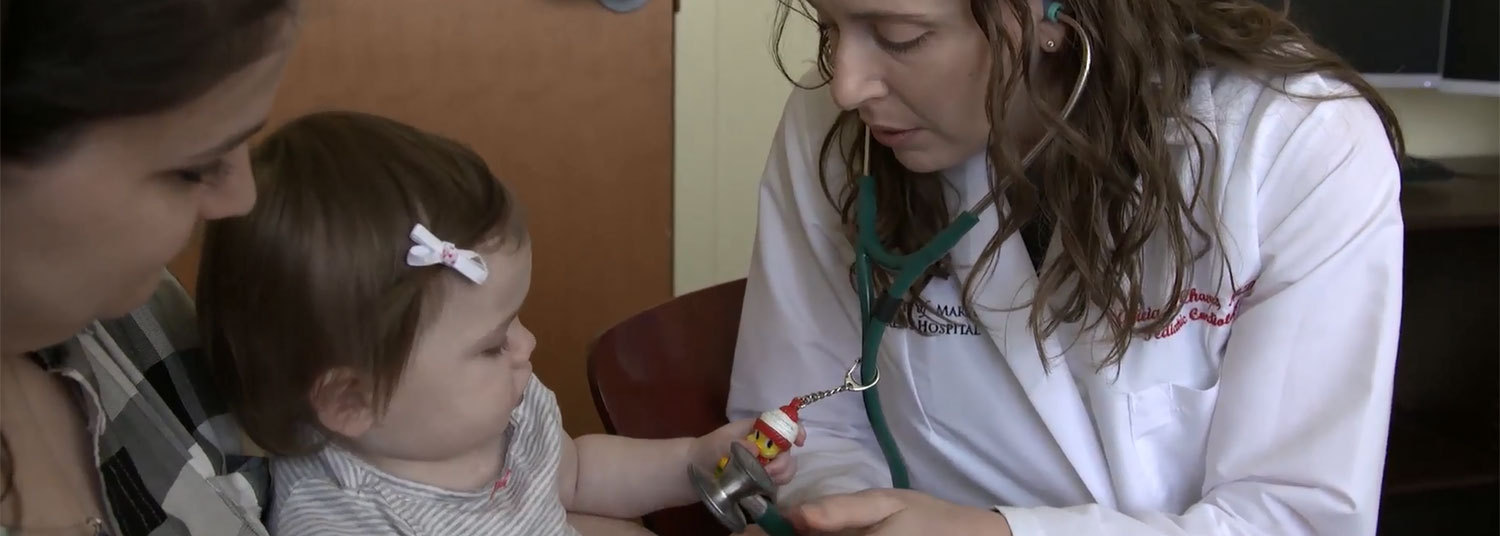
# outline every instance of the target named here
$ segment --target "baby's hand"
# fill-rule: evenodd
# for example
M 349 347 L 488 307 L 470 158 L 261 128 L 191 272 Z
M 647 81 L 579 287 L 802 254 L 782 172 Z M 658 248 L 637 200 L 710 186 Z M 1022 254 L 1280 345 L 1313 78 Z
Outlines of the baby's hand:
M 752 432 L 755 419 L 747 419 L 729 423 L 710 433 L 695 440 L 693 446 L 693 463 L 711 474 L 717 467 L 718 461 L 729 454 L 729 445 L 733 442 L 738 442 L 752 453 L 757 453 L 757 447 L 745 438 Z M 783 451 L 764 467 L 774 482 L 779 486 L 790 482 L 796 471 L 795 459 L 791 452 Z M 794 442 L 794 446 L 801 446 L 805 440 L 805 429 L 798 425 L 798 434 Z

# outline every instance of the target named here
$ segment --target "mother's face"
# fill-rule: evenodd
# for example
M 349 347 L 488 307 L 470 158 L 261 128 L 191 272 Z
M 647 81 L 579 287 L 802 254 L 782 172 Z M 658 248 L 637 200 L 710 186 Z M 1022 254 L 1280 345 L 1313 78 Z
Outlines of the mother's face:
M 985 110 L 991 67 L 1009 71 L 1008 60 L 996 65 L 991 43 L 977 23 L 968 0 L 810 0 L 829 39 L 832 76 L 830 87 L 835 100 L 842 109 L 857 110 L 878 143 L 891 148 L 903 166 L 917 172 L 938 171 L 955 165 L 985 149 L 990 137 L 990 124 Z M 1007 114 L 1006 127 L 1023 139 L 1029 137 L 1025 113 Z M 1038 25 L 1039 40 L 1062 38 L 1059 26 Z M 1020 23 L 1006 14 L 1001 29 L 1011 35 L 1020 35 Z M 1030 0 L 1033 18 L 1040 14 L 1041 0 Z M 1025 102 L 1024 91 L 1011 102 Z M 1009 13 L 1006 9 L 996 7 L 997 13 Z
M 198 99 L 154 115 L 103 121 L 87 128 L 61 152 L 37 162 L 4 162 L 0 199 L 0 296 L 4 296 L 0 314 L 0 349 L 7 354 L 33 350 L 65 339 L 94 319 L 121 316 L 144 303 L 157 285 L 164 266 L 186 246 L 196 225 L 201 221 L 243 214 L 253 206 L 255 194 L 249 168 L 246 140 L 264 123 L 285 63 L 289 44 L 283 44 L 261 59 L 225 79 Z

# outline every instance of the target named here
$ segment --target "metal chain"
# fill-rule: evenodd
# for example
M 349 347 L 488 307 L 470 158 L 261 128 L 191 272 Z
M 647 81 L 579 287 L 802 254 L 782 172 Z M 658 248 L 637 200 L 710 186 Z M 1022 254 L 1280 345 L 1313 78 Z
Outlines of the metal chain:
M 836 394 L 850 390 L 852 386 L 846 383 L 836 388 L 819 391 L 800 397 L 800 403 L 798 409 L 804 408 L 807 406 Z
M 874 386 L 879 380 L 879 374 L 877 370 L 874 378 L 867 384 L 860 384 L 854 379 L 854 375 L 862 361 L 857 359 L 854 363 L 846 372 L 844 382 L 836 388 L 819 391 L 802 396 L 798 398 L 799 403 L 798 408 L 799 410 L 819 401 L 843 392 L 861 392 Z

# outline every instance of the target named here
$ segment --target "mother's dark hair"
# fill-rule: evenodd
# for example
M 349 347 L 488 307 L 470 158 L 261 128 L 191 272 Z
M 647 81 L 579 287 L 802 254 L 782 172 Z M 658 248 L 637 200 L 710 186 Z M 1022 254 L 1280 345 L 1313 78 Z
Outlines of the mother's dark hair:
M 167 110 L 200 96 L 228 76 L 264 56 L 281 32 L 290 0 L 0 0 L 0 115 L 5 123 L 0 131 L 0 157 L 8 161 L 34 162 L 57 154 L 85 127 L 101 120 L 146 115 Z

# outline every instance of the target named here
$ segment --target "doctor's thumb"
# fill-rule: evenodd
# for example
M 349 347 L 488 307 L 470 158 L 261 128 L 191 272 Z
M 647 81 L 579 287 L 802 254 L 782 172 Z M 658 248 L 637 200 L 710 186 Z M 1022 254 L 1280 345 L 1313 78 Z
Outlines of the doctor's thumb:
M 826 533 L 873 527 L 904 508 L 903 502 L 881 490 L 866 490 L 857 493 L 826 496 L 803 503 L 792 508 L 784 514 L 801 532 Z

